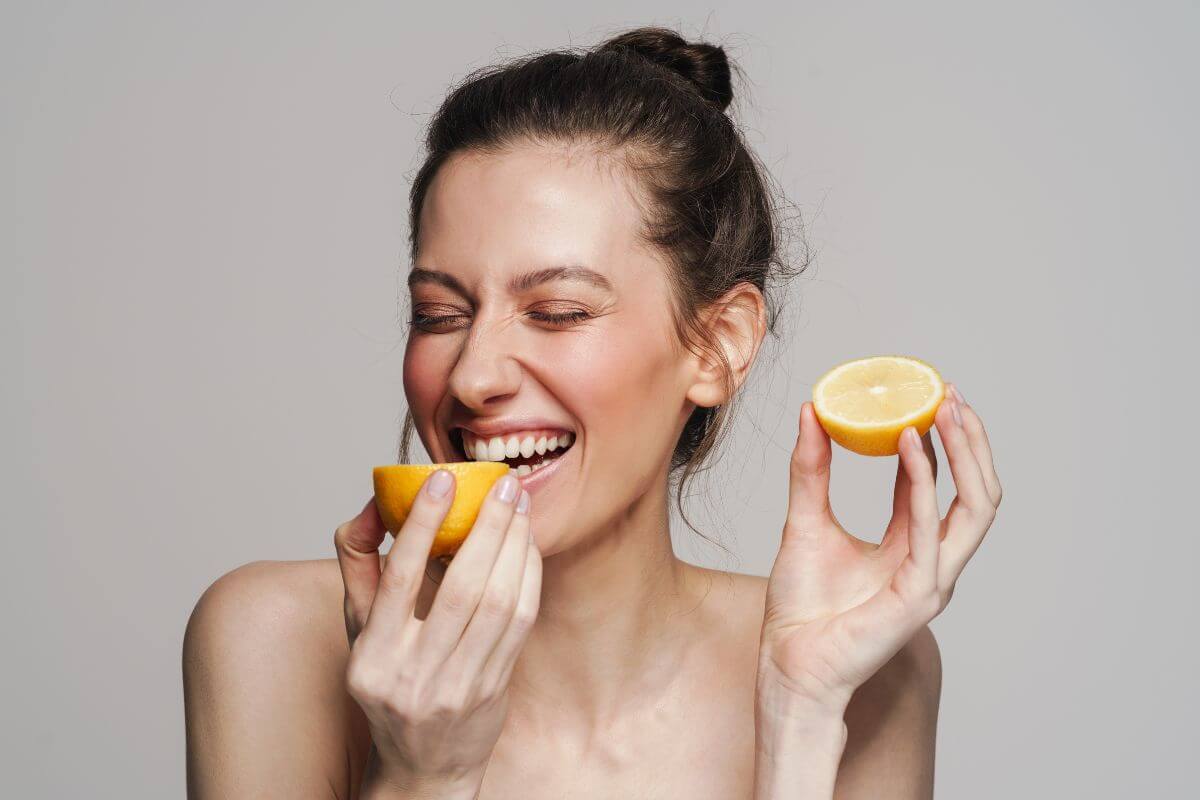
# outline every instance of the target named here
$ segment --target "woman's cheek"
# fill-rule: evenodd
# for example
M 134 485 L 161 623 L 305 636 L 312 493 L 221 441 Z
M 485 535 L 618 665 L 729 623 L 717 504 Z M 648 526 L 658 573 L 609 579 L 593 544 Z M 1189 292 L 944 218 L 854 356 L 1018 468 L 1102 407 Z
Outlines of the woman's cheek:
M 673 421 L 671 409 L 679 404 L 671 397 L 676 388 L 670 385 L 672 366 L 669 352 L 661 352 L 643 337 L 610 334 L 604 340 L 576 343 L 571 353 L 555 359 L 553 391 L 570 412 L 576 415 L 593 441 L 618 458 L 627 458 L 637 453 L 654 452 L 653 432 L 663 429 L 663 419 Z
M 450 368 L 428 341 L 411 338 L 406 348 L 403 369 L 403 381 L 405 394 L 410 407 L 417 416 L 425 418 L 432 414 L 445 390 Z

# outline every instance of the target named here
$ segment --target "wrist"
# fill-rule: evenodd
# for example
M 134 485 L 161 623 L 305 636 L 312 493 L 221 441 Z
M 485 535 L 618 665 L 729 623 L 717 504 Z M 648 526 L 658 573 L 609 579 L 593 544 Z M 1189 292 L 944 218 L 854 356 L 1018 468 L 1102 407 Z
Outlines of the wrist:
M 361 785 L 361 800 L 476 800 L 482 780 L 482 775 L 453 777 L 420 775 L 405 771 L 385 770 L 379 760 L 378 751 L 372 747 Z
M 782 674 L 768 658 L 760 660 L 756 678 L 756 706 L 766 713 L 783 717 L 826 717 L 830 719 L 842 719 L 854 692 L 854 687 L 831 684 L 827 681 L 810 680 L 806 686 Z
M 842 699 L 841 694 L 818 697 L 801 694 L 771 681 L 761 682 L 756 693 L 755 722 L 756 742 L 754 800 L 779 800 L 796 797 L 832 797 L 838 770 L 848 736 L 844 713 L 849 698 Z
M 831 698 L 818 699 L 800 696 L 778 687 L 761 687 L 756 695 L 755 714 L 756 736 L 771 749 L 781 743 L 800 743 L 808 751 L 839 759 L 844 748 L 848 732 L 844 718 L 848 701 Z

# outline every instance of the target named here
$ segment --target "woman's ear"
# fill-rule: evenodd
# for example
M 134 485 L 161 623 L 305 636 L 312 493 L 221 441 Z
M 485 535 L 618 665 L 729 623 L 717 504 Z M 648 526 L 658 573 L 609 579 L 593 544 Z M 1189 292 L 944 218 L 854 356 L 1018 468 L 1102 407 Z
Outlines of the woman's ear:
M 738 283 L 701 313 L 699 322 L 707 331 L 714 347 L 719 349 L 719 353 L 706 350 L 695 355 L 695 372 L 693 382 L 687 393 L 687 399 L 698 407 L 714 407 L 728 402 L 733 391 L 742 385 L 753 363 L 766 331 L 766 315 L 764 298 L 759 289 L 750 283 Z M 723 354 L 726 364 L 719 356 Z

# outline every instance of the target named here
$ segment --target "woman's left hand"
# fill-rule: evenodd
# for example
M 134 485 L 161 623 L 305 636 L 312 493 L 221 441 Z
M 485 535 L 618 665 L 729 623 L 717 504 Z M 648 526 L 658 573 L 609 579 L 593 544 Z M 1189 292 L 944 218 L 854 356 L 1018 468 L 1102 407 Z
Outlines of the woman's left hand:
M 791 459 L 789 507 L 781 547 L 770 576 L 760 648 L 758 683 L 761 694 L 784 695 L 841 713 L 853 693 L 948 604 L 961 571 L 981 543 L 994 518 L 1002 495 L 983 423 L 970 407 L 955 400 L 955 391 L 950 385 L 936 414 L 935 424 L 947 455 L 957 492 L 945 518 L 940 520 L 935 484 L 936 460 L 928 433 L 922 440 L 910 426 L 902 435 L 892 517 L 879 545 L 858 539 L 840 526 L 829 505 L 829 483 L 832 452 L 829 436 L 820 425 L 810 402 L 802 405 L 799 437 Z

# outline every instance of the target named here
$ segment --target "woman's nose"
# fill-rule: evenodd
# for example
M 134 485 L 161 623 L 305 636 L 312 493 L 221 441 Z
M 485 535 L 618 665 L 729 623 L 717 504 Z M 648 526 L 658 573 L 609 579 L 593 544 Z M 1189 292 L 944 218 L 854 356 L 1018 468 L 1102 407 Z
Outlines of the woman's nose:
M 520 367 L 505 347 L 503 334 L 497 330 L 488 333 L 472 331 L 450 375 L 448 388 L 451 394 L 466 407 L 481 410 L 515 394 L 520 384 Z

